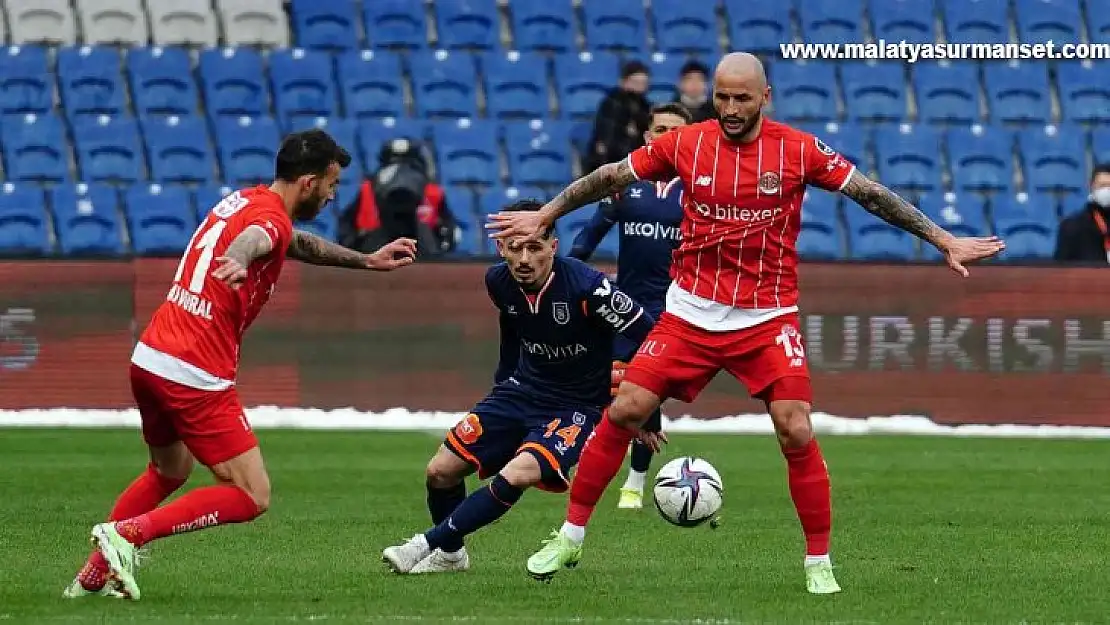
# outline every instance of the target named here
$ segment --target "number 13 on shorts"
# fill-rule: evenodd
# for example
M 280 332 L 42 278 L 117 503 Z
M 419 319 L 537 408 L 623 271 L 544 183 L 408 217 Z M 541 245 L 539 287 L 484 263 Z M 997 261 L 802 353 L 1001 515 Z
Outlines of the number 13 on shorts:
M 775 340 L 776 344 L 782 347 L 790 368 L 803 367 L 805 364 L 805 351 L 801 334 L 795 326 L 791 324 L 784 324 Z

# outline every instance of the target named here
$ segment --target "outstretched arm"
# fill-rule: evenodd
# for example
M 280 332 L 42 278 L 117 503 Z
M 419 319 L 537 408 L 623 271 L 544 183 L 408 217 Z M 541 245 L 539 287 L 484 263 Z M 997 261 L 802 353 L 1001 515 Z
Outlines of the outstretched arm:
M 300 230 L 294 230 L 292 239 L 287 251 L 289 257 L 309 264 L 357 269 L 366 269 L 382 271 L 388 271 L 413 263 L 416 251 L 416 242 L 411 239 L 398 239 L 388 244 L 372 254 L 365 254 L 336 244 L 316 235 Z
M 269 253 L 273 247 L 273 238 L 259 225 L 250 225 L 241 232 L 229 245 L 224 254 L 216 259 L 218 265 L 212 273 L 214 278 L 226 282 L 234 287 L 243 282 L 247 276 L 247 269 L 253 261 Z
M 637 180 L 627 158 L 618 162 L 605 164 L 587 175 L 573 182 L 547 204 L 544 210 L 548 212 L 550 223 L 554 223 L 558 218 L 577 209 L 612 195 L 623 189 Z

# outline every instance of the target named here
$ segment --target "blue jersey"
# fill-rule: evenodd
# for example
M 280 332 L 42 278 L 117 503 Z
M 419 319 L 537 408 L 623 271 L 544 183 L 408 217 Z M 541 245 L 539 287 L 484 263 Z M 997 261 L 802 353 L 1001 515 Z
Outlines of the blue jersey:
M 677 178 L 667 183 L 643 181 L 632 184 L 618 196 L 601 200 L 598 211 L 574 241 L 570 256 L 582 260 L 587 260 L 610 229 L 615 225 L 619 226 L 618 282 L 624 291 L 642 304 L 653 315 L 658 316 L 664 308 L 665 295 L 671 281 L 670 272 L 672 253 L 678 246 L 681 240 L 680 224 L 683 218 L 681 181 Z
M 613 336 L 620 334 L 638 345 L 647 335 L 655 321 L 636 301 L 610 282 L 603 273 L 578 260 L 556 256 L 551 275 L 541 290 L 530 298 L 512 276 L 506 263 L 497 264 L 487 271 L 486 284 L 491 299 L 500 311 L 501 353 L 495 380 L 497 385 L 518 389 L 537 399 L 556 406 L 607 405 L 610 399 Z

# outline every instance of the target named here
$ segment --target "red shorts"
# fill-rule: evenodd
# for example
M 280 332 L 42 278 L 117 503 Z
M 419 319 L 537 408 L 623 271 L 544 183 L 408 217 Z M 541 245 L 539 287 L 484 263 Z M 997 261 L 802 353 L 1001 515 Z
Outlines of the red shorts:
M 625 380 L 647 389 L 663 399 L 674 398 L 690 403 L 722 368 L 746 386 L 751 396 L 765 401 L 786 400 L 812 401 L 812 390 L 797 313 L 790 313 L 749 328 L 724 332 L 711 332 L 697 327 L 669 313 L 664 313 L 643 343 L 626 371 Z
M 258 442 L 246 418 L 245 413 L 234 388 L 220 391 L 205 391 L 192 388 L 167 380 L 132 364 L 130 368 L 130 378 L 133 395 L 140 413 L 144 440 L 151 447 L 164 447 L 181 440 L 197 460 L 209 467 L 232 459 L 257 446 Z

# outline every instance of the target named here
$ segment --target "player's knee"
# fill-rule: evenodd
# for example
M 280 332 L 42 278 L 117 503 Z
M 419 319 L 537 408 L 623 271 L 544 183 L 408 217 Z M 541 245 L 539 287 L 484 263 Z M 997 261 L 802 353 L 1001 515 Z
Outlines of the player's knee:
M 254 501 L 257 508 L 258 515 L 262 515 L 269 509 L 271 500 L 271 489 L 269 481 L 267 479 L 264 485 L 255 485 L 252 489 L 247 491 Z
M 648 390 L 625 381 L 621 386 L 617 396 L 612 403 L 608 412 L 608 417 L 614 424 L 628 428 L 638 428 L 646 423 L 659 404 L 658 398 Z
M 511 485 L 517 488 L 523 489 L 533 487 L 541 481 L 543 471 L 538 459 L 530 453 L 520 453 L 498 473 Z
M 772 402 L 771 413 L 777 436 L 781 445 L 787 448 L 804 447 L 813 437 L 808 403 L 797 401 Z
M 458 484 L 462 480 L 462 476 L 452 467 L 443 462 L 436 456 L 431 459 L 426 468 L 426 485 L 435 489 L 443 489 L 450 488 Z

